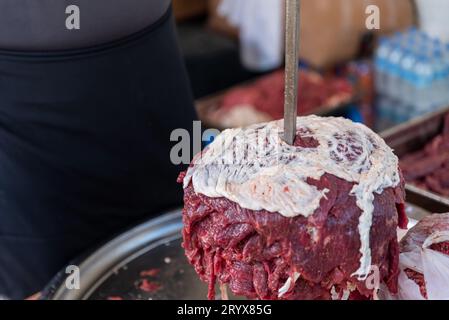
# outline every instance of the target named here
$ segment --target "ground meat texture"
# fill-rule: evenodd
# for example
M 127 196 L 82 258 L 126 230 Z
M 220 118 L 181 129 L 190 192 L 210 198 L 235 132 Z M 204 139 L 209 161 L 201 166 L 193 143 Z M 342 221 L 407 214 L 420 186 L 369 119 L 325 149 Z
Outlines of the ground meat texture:
M 414 153 L 407 155 L 401 159 L 400 165 L 403 171 L 406 181 L 419 187 L 439 194 L 444 196 L 449 197 L 449 115 L 446 116 L 443 133 L 434 138 L 425 148 Z
M 373 290 L 368 288 L 364 282 L 351 275 L 360 267 L 360 237 L 358 228 L 361 212 L 356 203 L 356 198 L 350 194 L 354 184 L 325 173 L 319 181 L 309 179 L 308 183 L 315 186 L 320 190 L 326 188 L 330 190 L 322 200 L 318 209 L 310 217 L 298 216 L 290 219 L 274 212 L 248 210 L 225 198 L 211 198 L 195 192 L 191 184 L 184 189 L 183 232 L 183 245 L 188 260 L 194 267 L 201 279 L 209 283 L 209 299 L 215 298 L 214 283 L 226 284 L 234 294 L 252 299 L 278 299 L 293 300 L 332 299 L 332 291 L 342 297 L 344 292 L 348 293 L 348 299 L 373 299 Z M 404 209 L 404 187 L 402 182 L 398 187 L 385 189 L 382 194 L 375 195 L 372 225 L 370 233 L 372 264 L 379 266 L 380 277 L 394 294 L 397 290 L 398 264 L 399 249 L 396 230 L 399 222 L 406 224 Z M 284 286 L 289 277 L 293 277 L 299 273 L 299 278 L 284 295 L 279 296 L 279 289 Z M 314 142 L 301 140 L 296 142 L 314 147 Z M 184 173 L 180 177 L 179 182 L 183 181 Z

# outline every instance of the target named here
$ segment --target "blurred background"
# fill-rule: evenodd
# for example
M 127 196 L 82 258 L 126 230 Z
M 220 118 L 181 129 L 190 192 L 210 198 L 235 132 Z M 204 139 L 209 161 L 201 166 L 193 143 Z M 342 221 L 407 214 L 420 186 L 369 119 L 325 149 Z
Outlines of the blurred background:
M 398 124 L 448 106 L 449 96 L 449 0 L 301 0 L 301 33 L 300 54 L 301 64 L 299 114 L 341 115 L 364 123 L 379 132 Z M 179 38 L 195 97 L 198 114 L 205 125 L 220 129 L 280 118 L 283 114 L 283 0 L 174 0 L 174 8 L 178 23 Z M 372 4 L 378 7 L 378 12 L 370 10 Z

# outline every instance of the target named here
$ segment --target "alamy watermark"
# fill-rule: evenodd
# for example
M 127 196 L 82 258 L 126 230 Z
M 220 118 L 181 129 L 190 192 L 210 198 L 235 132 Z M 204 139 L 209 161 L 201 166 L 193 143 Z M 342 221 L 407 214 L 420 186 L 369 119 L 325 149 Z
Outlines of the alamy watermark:
M 65 272 L 67 275 L 65 282 L 65 285 L 67 289 L 72 290 L 79 290 L 80 288 L 80 270 L 78 266 L 74 265 L 69 265 L 68 267 L 67 265 Z
M 79 30 L 81 26 L 80 7 L 74 4 L 67 6 L 65 12 L 67 16 L 65 21 L 65 25 L 68 30 Z M 380 10 L 379 6 L 375 5 L 368 5 L 365 10 L 365 14 L 368 15 L 365 22 L 366 28 L 369 30 L 380 30 Z
M 254 126 L 246 129 L 238 128 L 234 129 L 230 134 L 226 134 L 220 135 L 219 129 L 208 129 L 203 132 L 200 121 L 193 121 L 193 129 L 190 133 L 187 129 L 175 129 L 170 136 L 170 141 L 175 143 L 170 152 L 170 159 L 173 165 L 185 164 L 183 165 L 193 164 L 198 165 L 205 161 L 205 154 L 201 152 L 203 144 L 210 143 L 213 139 L 213 155 L 218 157 L 207 157 L 207 165 L 214 165 L 235 166 L 248 165 L 255 166 L 269 163 L 273 165 L 277 163 L 281 163 L 288 162 L 295 151 L 294 147 L 289 146 L 285 143 L 281 142 L 283 138 L 283 131 L 262 125 L 260 126 Z M 302 138 L 313 138 L 310 132 L 299 132 Z
M 376 5 L 368 5 L 366 8 L 365 12 L 368 16 L 366 19 L 365 24 L 367 29 L 370 30 L 379 30 L 380 28 L 380 8 Z
M 69 5 L 68 7 L 67 5 L 65 12 L 68 16 L 67 16 L 65 21 L 65 25 L 68 30 L 79 30 L 81 22 L 80 21 L 80 10 L 79 6 L 75 5 Z

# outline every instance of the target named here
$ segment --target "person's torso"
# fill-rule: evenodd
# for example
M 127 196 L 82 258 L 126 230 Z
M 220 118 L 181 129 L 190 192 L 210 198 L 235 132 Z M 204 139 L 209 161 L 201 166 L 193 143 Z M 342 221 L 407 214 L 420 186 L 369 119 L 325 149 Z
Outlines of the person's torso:
M 129 35 L 142 29 L 158 20 L 167 10 L 171 0 L 0 0 L 0 49 L 25 50 L 53 50 L 77 48 L 85 47 L 108 42 Z M 67 28 L 66 21 L 73 22 L 71 14 L 75 13 L 70 6 L 76 5 L 79 10 L 79 29 Z
M 182 204 L 182 188 L 175 182 L 182 167 L 174 165 L 171 158 L 172 133 L 179 128 L 191 130 L 195 114 L 187 76 L 176 38 L 176 32 L 172 11 L 168 9 L 154 22 L 145 22 L 143 30 L 138 24 L 129 24 L 110 18 L 96 21 L 100 25 L 110 23 L 108 28 L 95 30 L 95 21 L 89 21 L 83 3 L 94 2 L 99 6 L 97 13 L 105 15 L 99 4 L 118 2 L 117 0 L 86 0 L 73 2 L 80 4 L 82 37 L 74 34 L 71 43 L 64 36 L 64 30 L 53 31 L 53 38 L 46 38 L 46 34 L 19 32 L 20 44 L 28 46 L 22 51 L 10 42 L 8 46 L 14 50 L 1 50 L 6 42 L 4 12 L 0 16 L 0 148 L 0 295 L 21 299 L 41 289 L 52 276 L 74 257 L 138 222 Z M 22 2 L 32 6 L 31 2 L 47 3 L 46 9 L 52 12 L 48 3 L 68 2 L 61 0 L 0 0 L 0 11 L 5 3 Z M 33 13 L 34 22 L 27 22 L 30 28 L 46 30 L 47 22 L 38 20 L 46 15 Z M 59 51 L 49 50 L 62 43 L 76 48 Z M 128 35 L 124 37 L 108 32 L 112 27 Z M 86 48 L 86 38 L 101 44 Z M 143 0 L 121 0 L 128 4 Z M 34 50 L 41 47 L 45 52 Z

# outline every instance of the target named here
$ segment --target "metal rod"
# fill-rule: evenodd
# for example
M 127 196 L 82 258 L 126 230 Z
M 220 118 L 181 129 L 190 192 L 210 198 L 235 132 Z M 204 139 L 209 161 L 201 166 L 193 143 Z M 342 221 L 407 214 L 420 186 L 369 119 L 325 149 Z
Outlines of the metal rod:
M 293 145 L 296 135 L 297 102 L 298 96 L 298 58 L 299 52 L 300 4 L 300 0 L 286 0 L 285 21 L 286 25 L 285 36 L 285 91 L 284 114 L 284 139 L 288 144 Z

